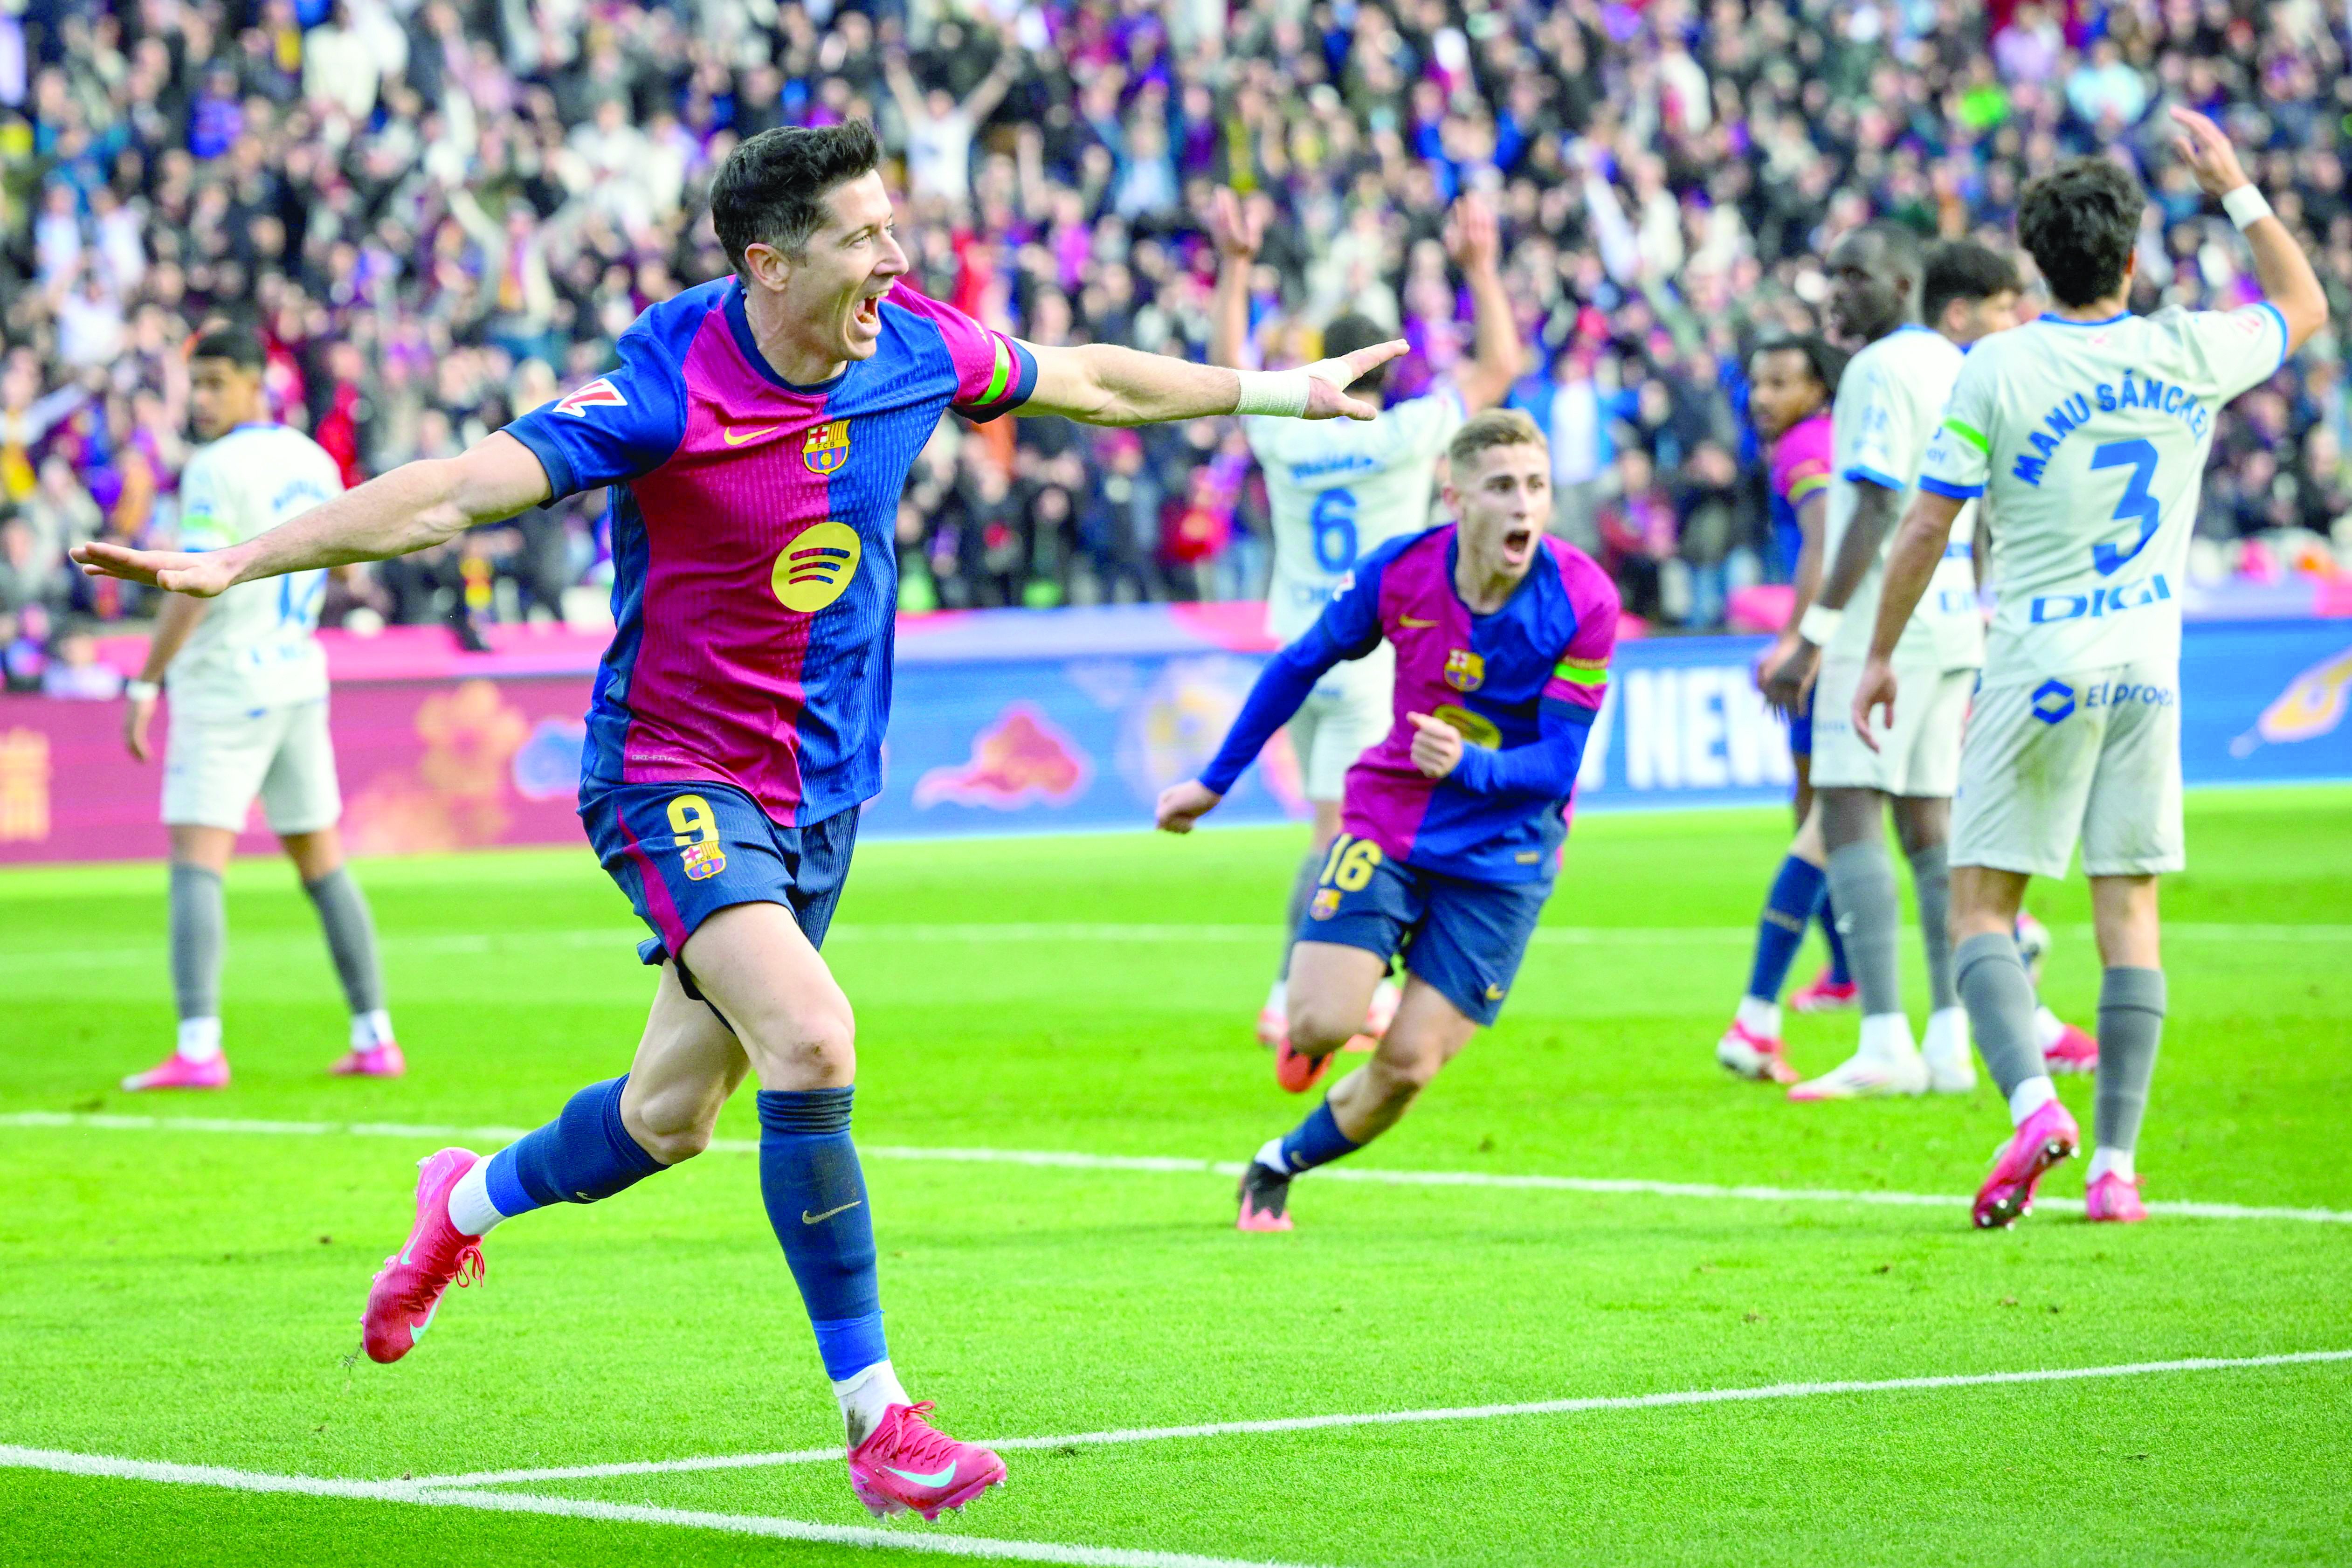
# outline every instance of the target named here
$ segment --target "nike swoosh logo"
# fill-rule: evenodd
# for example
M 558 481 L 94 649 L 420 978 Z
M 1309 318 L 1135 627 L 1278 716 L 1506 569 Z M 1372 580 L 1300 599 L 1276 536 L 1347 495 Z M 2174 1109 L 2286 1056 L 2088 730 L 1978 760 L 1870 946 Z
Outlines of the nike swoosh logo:
M 732 427 L 722 427 L 722 437 L 726 444 L 731 447 L 738 447 L 773 433 L 781 427 L 770 426 L 741 433 Z
M 814 1215 L 803 1210 L 802 1220 L 804 1226 L 814 1226 L 859 1205 L 863 1200 L 853 1200 L 852 1202 Z
M 412 1341 L 422 1337 L 430 1326 L 437 1310 L 437 1304 L 434 1312 L 429 1312 L 424 1321 L 410 1323 Z
M 947 1467 L 936 1472 L 927 1475 L 887 1466 L 890 1472 L 913 1484 L 928 1488 L 943 1487 L 952 1481 L 957 1470 L 957 1464 L 951 1461 Z
M 1399 624 L 1403 627 L 1419 629 L 1435 626 L 1438 623 L 1433 619 L 1423 619 L 1408 616 L 1401 616 Z
M 413 1267 L 413 1243 L 404 1248 L 399 1258 L 400 1264 L 404 1267 Z

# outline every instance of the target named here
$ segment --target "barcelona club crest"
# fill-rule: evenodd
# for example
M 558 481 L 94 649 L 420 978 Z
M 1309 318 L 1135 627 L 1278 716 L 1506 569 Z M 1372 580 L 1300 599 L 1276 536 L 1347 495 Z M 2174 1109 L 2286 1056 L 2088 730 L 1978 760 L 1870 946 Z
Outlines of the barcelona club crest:
M 1466 693 L 1477 689 L 1483 684 L 1485 669 L 1483 658 L 1473 650 L 1449 649 L 1443 673 L 1444 683 L 1454 689 Z
M 688 845 L 681 853 L 685 875 L 691 880 L 700 880 L 724 871 L 726 860 L 721 843 L 714 840 Z
M 831 475 L 845 466 L 850 452 L 849 421 L 845 418 L 825 422 L 814 428 L 805 440 L 803 451 L 803 461 L 810 471 L 820 476 Z
M 1330 920 L 1338 912 L 1341 896 L 1339 890 L 1334 889 L 1322 889 L 1315 894 L 1309 909 L 1310 917 L 1318 921 Z

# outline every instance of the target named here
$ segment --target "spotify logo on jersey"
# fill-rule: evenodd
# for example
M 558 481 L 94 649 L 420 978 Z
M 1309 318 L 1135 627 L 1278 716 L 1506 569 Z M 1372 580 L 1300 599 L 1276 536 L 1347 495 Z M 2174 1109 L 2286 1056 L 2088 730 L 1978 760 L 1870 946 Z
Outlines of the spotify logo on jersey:
M 863 549 L 858 535 L 849 525 L 829 521 L 809 528 L 786 545 L 775 560 L 771 584 L 776 597 L 788 610 L 808 614 L 824 609 L 842 595 L 856 573 Z

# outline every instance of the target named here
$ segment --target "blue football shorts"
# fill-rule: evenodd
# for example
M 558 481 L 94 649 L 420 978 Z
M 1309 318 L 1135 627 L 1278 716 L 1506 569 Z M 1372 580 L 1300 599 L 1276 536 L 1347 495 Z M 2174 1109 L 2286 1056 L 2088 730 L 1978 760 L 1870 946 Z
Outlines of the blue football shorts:
M 1468 1018 L 1491 1027 L 1515 979 L 1552 885 L 1549 879 L 1513 883 L 1485 882 L 1450 876 L 1391 860 L 1371 840 L 1341 837 L 1328 859 L 1296 939 L 1358 947 L 1389 960 L 1402 954 L 1405 969 L 1432 985 Z
M 729 784 L 695 783 L 616 784 L 583 798 L 579 809 L 594 851 L 655 936 L 637 944 L 642 963 L 657 965 L 677 953 L 702 922 L 719 909 L 751 901 L 784 905 L 812 944 L 821 948 L 849 868 L 860 813 L 855 806 L 801 828 L 777 824 L 747 794 Z

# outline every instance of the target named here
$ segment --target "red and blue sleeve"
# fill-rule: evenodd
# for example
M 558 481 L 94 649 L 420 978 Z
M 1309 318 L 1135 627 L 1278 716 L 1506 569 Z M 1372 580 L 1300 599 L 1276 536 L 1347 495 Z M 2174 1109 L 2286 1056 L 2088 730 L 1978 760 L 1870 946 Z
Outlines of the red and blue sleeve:
M 1577 552 L 1563 560 L 1562 570 L 1576 625 L 1539 696 L 1538 737 L 1531 743 L 1501 751 L 1468 744 L 1446 782 L 1477 794 L 1518 795 L 1542 800 L 1565 799 L 1572 790 L 1593 725 L 1606 697 L 1609 662 L 1612 654 L 1620 612 L 1620 596 L 1612 580 L 1589 558 Z
M 976 422 L 986 422 L 1017 409 L 1030 398 L 1037 379 L 1037 363 L 1029 347 L 1009 335 L 985 327 L 953 307 L 931 300 L 899 281 L 887 299 L 930 321 L 939 331 L 953 368 L 956 384 L 950 401 L 956 412 Z
M 1383 574 L 1397 549 L 1386 548 L 1360 563 L 1319 617 L 1305 634 L 1274 656 L 1256 680 L 1219 751 L 1201 776 L 1201 784 L 1217 795 L 1227 795 L 1275 732 L 1296 713 L 1318 681 L 1339 662 L 1362 658 L 1379 645 L 1384 633 L 1379 607 Z
M 666 463 L 684 438 L 687 405 L 680 362 L 655 328 L 651 311 L 624 333 L 618 342 L 619 365 L 566 395 L 520 416 L 503 428 L 537 456 L 548 476 L 552 500 L 641 477 Z

